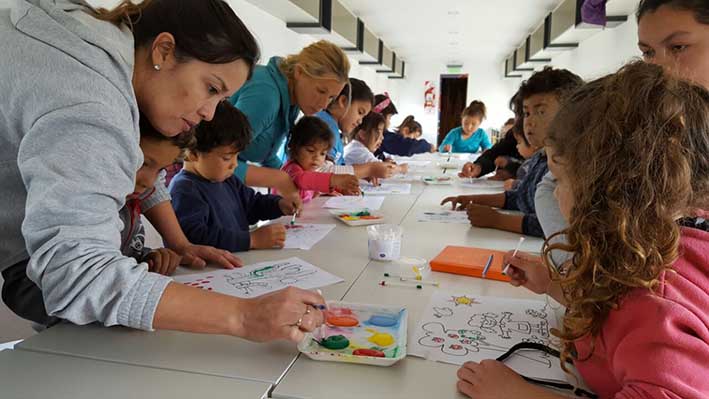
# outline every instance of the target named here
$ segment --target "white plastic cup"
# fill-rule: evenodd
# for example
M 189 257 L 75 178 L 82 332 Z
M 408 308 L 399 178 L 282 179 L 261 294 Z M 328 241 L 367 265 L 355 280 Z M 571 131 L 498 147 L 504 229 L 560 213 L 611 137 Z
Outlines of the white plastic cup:
M 367 227 L 368 235 L 368 247 L 370 259 L 380 261 L 391 261 L 400 259 L 403 230 L 400 226 L 389 224 L 384 224 L 380 225 L 375 225 Z

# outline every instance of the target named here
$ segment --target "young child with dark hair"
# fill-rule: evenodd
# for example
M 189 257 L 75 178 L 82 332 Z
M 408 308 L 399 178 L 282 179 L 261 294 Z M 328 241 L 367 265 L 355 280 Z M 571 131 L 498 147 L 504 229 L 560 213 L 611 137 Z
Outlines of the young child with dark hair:
M 349 165 L 355 165 L 376 162 L 382 162 L 374 154 L 380 146 L 383 140 L 383 135 L 385 127 L 385 117 L 378 113 L 372 112 L 363 119 L 361 126 L 356 129 L 352 140 L 345 148 L 345 162 Z M 403 164 L 395 166 L 395 173 L 402 173 L 404 174 L 408 172 L 408 165 Z
M 201 122 L 195 129 L 195 143 L 188 150 L 183 169 L 173 178 L 169 188 L 172 195 L 172 203 L 180 225 L 191 242 L 213 246 L 231 251 L 243 251 L 255 249 L 283 248 L 286 232 L 284 225 L 277 224 L 264 226 L 250 233 L 248 227 L 262 220 L 270 220 L 295 213 L 292 201 L 286 201 L 281 196 L 261 194 L 246 186 L 233 173 L 237 165 L 237 155 L 249 143 L 251 135 L 249 123 L 244 114 L 229 103 L 223 102 L 218 105 L 213 120 Z
M 474 153 L 480 150 L 485 151 L 492 147 L 490 140 L 487 134 L 480 126 L 486 117 L 486 107 L 483 102 L 475 100 L 466 107 L 461 114 L 461 126 L 453 129 L 449 132 L 441 143 L 439 148 L 439 152 L 467 153 Z
M 421 153 L 426 153 L 435 151 L 435 146 L 420 138 L 422 134 L 422 127 L 420 123 L 416 121 L 414 115 L 408 115 L 399 126 L 396 132 L 385 131 L 382 144 L 378 152 L 381 152 L 392 155 L 405 156 L 410 156 Z
M 327 154 L 331 149 L 334 141 L 332 133 L 327 124 L 318 117 L 304 116 L 293 127 L 288 144 L 289 161 L 281 168 L 289 175 L 300 190 L 301 197 L 305 203 L 322 193 L 341 193 L 347 195 L 359 195 L 359 180 L 354 174 L 341 174 L 317 172 L 326 162 Z
M 515 176 L 504 179 L 504 187 L 505 191 L 509 191 L 515 189 L 518 185 L 527 175 L 529 171 L 531 163 L 531 159 L 534 155 L 541 147 L 534 146 L 527 139 L 523 132 L 513 129 L 513 135 L 517 143 L 517 150 L 524 160 L 522 163 L 518 159 L 509 157 L 499 157 L 496 161 L 498 168 L 496 175 L 504 175 Z M 504 170 L 504 174 L 499 172 Z
M 466 209 L 472 225 L 478 227 L 499 229 L 539 237 L 544 235 L 536 214 L 534 199 L 537 185 L 548 171 L 547 157 L 544 151 L 540 149 L 529 159 L 529 170 L 525 178 L 521 180 L 515 189 L 498 194 L 478 195 L 465 195 L 445 198 L 441 204 L 451 202 L 454 208 Z M 559 109 L 566 95 L 583 84 L 582 79 L 568 70 L 548 67 L 531 76 L 527 81 L 523 82 L 518 93 L 522 101 L 524 112 L 524 133 L 531 145 L 542 148 L 546 139 L 551 122 Z M 496 208 L 521 211 L 524 215 L 512 215 L 499 212 Z
M 134 192 L 126 197 L 126 202 L 119 212 L 119 216 L 124 225 L 121 235 L 121 254 L 135 259 L 139 262 L 147 262 L 149 271 L 165 275 L 172 275 L 183 258 L 173 250 L 166 248 L 151 249 L 145 246 L 145 230 L 141 220 L 142 211 L 141 204 L 150 199 L 156 191 L 155 184 L 161 170 L 175 162 L 186 148 L 194 141 L 192 132 L 184 133 L 174 137 L 166 137 L 153 128 L 145 117 L 140 117 L 140 147 L 143 154 L 144 162 L 137 172 Z

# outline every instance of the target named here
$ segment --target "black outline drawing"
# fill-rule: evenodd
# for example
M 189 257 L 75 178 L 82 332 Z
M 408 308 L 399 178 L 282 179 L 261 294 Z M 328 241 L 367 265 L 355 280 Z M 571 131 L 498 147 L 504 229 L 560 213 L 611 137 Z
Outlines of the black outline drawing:
M 433 307 L 434 315 L 434 317 L 439 318 L 446 317 L 450 317 L 453 315 L 453 311 L 454 310 L 449 307 Z
M 483 351 L 488 351 L 498 353 L 503 353 L 510 349 L 506 346 L 502 346 L 493 344 L 487 342 L 485 334 L 481 331 L 474 329 L 448 330 L 441 322 L 430 322 L 423 325 L 424 336 L 418 340 L 419 344 L 425 347 L 439 349 L 443 354 L 461 357 L 467 356 L 471 352 L 475 353 Z M 547 368 L 552 368 L 552 361 L 546 353 L 538 352 L 525 353 L 521 352 L 513 355 L 538 363 Z M 492 359 L 497 355 L 491 355 Z
M 250 272 L 236 272 L 225 275 L 225 282 L 244 295 L 250 295 L 259 294 L 258 291 L 267 291 L 284 288 L 295 284 L 317 273 L 315 269 L 304 270 L 305 265 L 282 262 L 260 268 Z
M 469 325 L 491 334 L 495 334 L 504 339 L 511 339 L 513 334 L 525 335 L 529 336 L 535 333 L 545 338 L 549 338 L 549 324 L 546 319 L 541 319 L 537 324 L 527 321 L 512 320 L 513 313 L 509 312 L 502 312 L 499 314 L 491 312 L 487 312 L 482 314 L 473 314 L 468 322 Z

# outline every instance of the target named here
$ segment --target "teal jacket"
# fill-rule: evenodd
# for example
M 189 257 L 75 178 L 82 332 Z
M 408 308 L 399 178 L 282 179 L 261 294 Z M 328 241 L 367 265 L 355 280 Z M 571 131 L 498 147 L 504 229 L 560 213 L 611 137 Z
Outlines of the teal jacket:
M 297 105 L 291 104 L 287 80 L 278 67 L 281 61 L 281 57 L 272 57 L 266 65 L 260 65 L 255 68 L 252 78 L 228 100 L 246 115 L 252 128 L 252 139 L 249 145 L 239 155 L 239 164 L 234 174 L 244 182 L 248 166 L 245 161 L 258 163 L 266 167 L 281 169 L 282 161 L 278 155 L 278 151 L 283 145 L 300 111 Z

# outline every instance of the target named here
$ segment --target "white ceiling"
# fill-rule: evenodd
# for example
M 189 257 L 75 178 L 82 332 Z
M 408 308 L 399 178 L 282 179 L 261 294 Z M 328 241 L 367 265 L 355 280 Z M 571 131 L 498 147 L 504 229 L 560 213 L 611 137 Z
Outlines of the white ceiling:
M 526 36 L 542 23 L 545 16 L 559 4 L 561 0 L 340 0 L 347 8 L 364 21 L 371 31 L 381 38 L 398 56 L 408 62 L 418 61 L 449 63 L 456 62 L 473 63 L 477 60 L 500 62 L 523 42 Z

